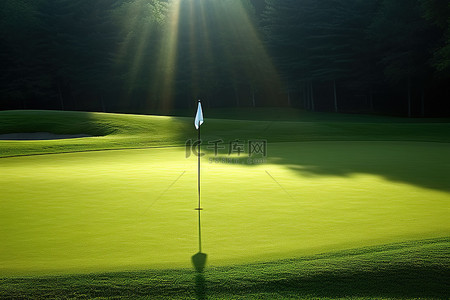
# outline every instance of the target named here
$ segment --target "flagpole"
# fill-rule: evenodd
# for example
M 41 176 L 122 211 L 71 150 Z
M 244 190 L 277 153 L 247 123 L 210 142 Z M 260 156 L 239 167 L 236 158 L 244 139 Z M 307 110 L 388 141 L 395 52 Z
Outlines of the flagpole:
M 207 258 L 207 254 L 203 253 L 202 252 L 201 224 L 201 209 L 202 211 L 201 204 L 201 175 L 200 177 L 201 171 L 201 135 L 200 126 L 203 122 L 203 116 L 200 99 L 198 101 L 198 107 L 196 117 L 194 122 L 195 126 L 198 131 L 198 141 L 197 139 L 198 151 L 197 153 L 198 157 L 198 206 L 196 209 L 198 212 L 198 234 L 199 252 L 192 256 L 192 262 L 195 268 L 199 273 L 203 272 L 206 262 Z
M 199 250 L 200 254 L 202 252 L 201 241 L 201 189 L 200 174 L 201 168 L 200 168 L 201 148 L 201 138 L 200 127 L 202 126 L 199 126 L 198 131 L 198 219 L 199 239 Z

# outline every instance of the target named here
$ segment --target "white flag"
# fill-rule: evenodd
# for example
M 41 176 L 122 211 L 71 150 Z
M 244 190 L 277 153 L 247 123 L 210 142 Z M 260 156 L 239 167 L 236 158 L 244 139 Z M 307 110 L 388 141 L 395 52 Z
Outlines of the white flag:
M 204 124 L 203 123 L 203 115 L 200 100 L 198 103 L 197 115 L 196 113 L 195 121 L 194 123 L 197 130 L 199 129 L 200 125 Z

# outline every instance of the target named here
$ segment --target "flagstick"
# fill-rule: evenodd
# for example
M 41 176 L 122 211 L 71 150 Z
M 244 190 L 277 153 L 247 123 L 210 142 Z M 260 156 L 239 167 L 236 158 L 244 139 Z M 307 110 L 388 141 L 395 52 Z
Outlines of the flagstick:
M 199 250 L 200 254 L 202 252 L 201 241 L 201 198 L 200 179 L 200 168 L 201 148 L 201 140 L 200 131 L 200 127 L 199 125 L 198 132 L 198 218 L 199 238 Z
M 197 142 L 198 148 L 198 154 L 197 152 L 198 158 L 198 207 L 195 209 L 198 210 L 198 230 L 199 238 L 198 236 L 199 246 L 199 252 L 192 256 L 192 262 L 195 268 L 199 273 L 203 272 L 206 262 L 207 258 L 207 254 L 202 253 L 201 227 L 201 185 L 200 178 L 201 180 L 200 174 L 201 170 L 200 166 L 201 160 L 201 141 L 200 126 L 203 122 L 203 117 L 200 100 L 199 99 L 197 112 L 196 117 L 194 122 L 195 126 L 198 131 L 198 138 Z

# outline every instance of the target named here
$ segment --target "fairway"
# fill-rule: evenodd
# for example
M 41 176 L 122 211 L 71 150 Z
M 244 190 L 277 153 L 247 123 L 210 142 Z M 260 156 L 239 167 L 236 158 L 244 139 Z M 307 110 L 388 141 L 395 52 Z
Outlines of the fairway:
M 267 160 L 260 164 L 248 164 L 246 156 L 226 163 L 209 153 L 202 159 L 203 249 L 209 256 L 209 266 L 228 265 L 297 257 L 338 250 L 449 236 L 450 232 L 449 213 L 450 146 L 446 143 L 410 142 L 352 142 L 324 141 L 320 142 L 301 142 L 269 143 Z M 190 256 L 197 251 L 196 185 L 197 175 L 196 157 L 185 158 L 185 147 L 103 151 L 2 158 L 0 168 L 1 201 L 0 220 L 0 275 L 19 275 L 94 272 L 137 269 L 190 267 Z

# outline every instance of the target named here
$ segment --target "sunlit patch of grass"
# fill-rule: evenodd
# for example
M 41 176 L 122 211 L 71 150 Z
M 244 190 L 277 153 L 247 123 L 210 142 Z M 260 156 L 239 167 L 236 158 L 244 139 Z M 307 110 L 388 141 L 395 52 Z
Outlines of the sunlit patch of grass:
M 343 249 L 411 240 L 449 236 L 450 228 L 447 218 L 449 195 L 445 190 L 445 168 L 433 163 L 428 167 L 434 171 L 427 174 L 436 184 L 428 187 L 429 180 L 422 181 L 421 174 L 407 166 L 411 161 L 397 154 L 415 151 L 416 143 L 402 143 L 384 147 L 384 143 L 361 142 L 350 144 L 335 142 L 313 143 L 283 143 L 270 145 L 267 163 L 259 165 L 209 163 L 210 153 L 203 158 L 202 177 L 203 210 L 202 215 L 204 249 L 210 256 L 210 265 L 218 265 L 273 260 Z M 190 265 L 189 256 L 197 251 L 196 186 L 196 157 L 185 158 L 184 148 L 156 149 L 94 152 L 8 158 L 2 158 L 0 177 L 2 206 L 0 214 L 0 234 L 2 238 L 1 271 L 6 274 L 15 274 L 105 271 L 119 269 L 186 267 Z M 428 157 L 440 157 L 444 166 L 448 159 L 441 156 L 447 149 L 438 143 L 419 148 L 421 155 Z M 364 164 L 355 154 L 354 147 L 371 159 Z M 412 175 L 395 171 L 405 169 Z M 343 155 L 346 148 L 349 156 Z

